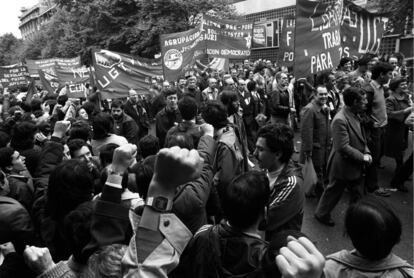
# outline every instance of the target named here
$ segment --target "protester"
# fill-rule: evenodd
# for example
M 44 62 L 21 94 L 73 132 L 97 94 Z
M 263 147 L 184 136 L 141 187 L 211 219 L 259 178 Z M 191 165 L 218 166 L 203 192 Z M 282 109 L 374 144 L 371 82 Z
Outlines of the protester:
M 160 146 L 164 146 L 165 138 L 169 129 L 175 125 L 175 123 L 179 123 L 182 118 L 180 112 L 178 108 L 178 100 L 177 93 L 176 89 L 172 88 L 165 91 L 164 94 L 167 106 L 157 113 L 156 118 L 156 136 L 159 138 Z

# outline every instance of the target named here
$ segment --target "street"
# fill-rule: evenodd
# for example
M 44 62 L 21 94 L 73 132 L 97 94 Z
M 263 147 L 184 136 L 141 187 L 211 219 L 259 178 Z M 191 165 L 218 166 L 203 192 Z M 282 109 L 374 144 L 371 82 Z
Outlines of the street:
M 343 249 L 353 249 L 351 241 L 344 234 L 344 218 L 346 209 L 348 205 L 348 195 L 346 191 L 340 202 L 332 213 L 332 217 L 336 224 L 334 227 L 328 227 L 321 224 L 315 220 L 313 215 L 317 205 L 317 199 L 306 199 L 305 208 L 305 212 L 302 230 L 317 246 L 325 256 Z M 390 197 L 378 197 L 385 199 L 394 209 L 401 220 L 402 224 L 402 233 L 401 242 L 392 250 L 395 254 L 408 261 L 408 263 L 413 264 L 413 181 L 410 180 L 405 183 L 409 190 L 409 193 L 393 192 Z M 386 157 L 382 157 L 382 163 L 385 167 L 379 170 L 379 184 L 383 187 L 388 187 L 394 171 L 395 163 L 393 159 Z M 405 154 L 412 150 L 412 143 L 411 145 Z M 295 145 L 300 145 L 297 139 Z M 412 137 L 408 138 L 412 142 Z

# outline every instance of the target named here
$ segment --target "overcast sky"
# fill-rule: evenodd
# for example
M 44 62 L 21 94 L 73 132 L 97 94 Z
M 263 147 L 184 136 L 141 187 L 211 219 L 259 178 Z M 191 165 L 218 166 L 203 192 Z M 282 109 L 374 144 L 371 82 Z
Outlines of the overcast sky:
M 2 0 L 0 11 L 0 36 L 6 33 L 13 33 L 16 37 L 21 38 L 21 34 L 18 28 L 19 22 L 18 16 L 22 15 L 21 14 L 20 9 L 22 7 L 26 7 L 28 8 L 38 3 L 38 0 Z

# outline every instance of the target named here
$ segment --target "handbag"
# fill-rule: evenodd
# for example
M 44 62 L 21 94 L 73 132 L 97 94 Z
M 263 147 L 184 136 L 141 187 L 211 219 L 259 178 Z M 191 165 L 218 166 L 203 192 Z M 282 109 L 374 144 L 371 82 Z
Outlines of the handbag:
M 303 185 L 305 195 L 313 194 L 314 189 L 317 183 L 318 179 L 311 157 L 307 157 L 303 169 L 303 176 L 304 180 Z

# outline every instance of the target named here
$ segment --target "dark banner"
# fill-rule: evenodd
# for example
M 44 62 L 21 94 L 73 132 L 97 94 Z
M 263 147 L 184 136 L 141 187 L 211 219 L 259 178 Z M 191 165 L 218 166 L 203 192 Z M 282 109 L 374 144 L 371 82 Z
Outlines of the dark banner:
M 192 69 L 197 59 L 205 54 L 205 43 L 200 28 L 196 28 L 184 32 L 161 35 L 161 45 L 164 77 L 166 80 L 173 81 L 177 80 L 179 76 L 184 74 Z
M 127 54 L 123 54 L 106 50 L 95 50 L 93 53 L 93 64 L 95 71 L 95 77 L 94 82 L 100 92 L 103 99 L 110 99 L 124 97 L 128 96 L 129 89 L 135 89 L 138 93 L 147 94 L 152 78 L 162 78 L 162 67 L 160 63 L 153 61 L 144 61 L 144 59 L 135 57 Z
M 366 53 L 369 52 L 377 53 L 379 49 L 381 40 L 385 30 L 386 24 L 388 20 L 387 18 L 370 13 L 354 4 L 349 1 L 344 1 L 344 5 L 341 28 L 341 41 L 342 49 L 341 54 L 344 56 L 357 58 Z
M 0 67 L 0 80 L 2 87 L 6 88 L 15 88 L 21 86 L 27 86 L 29 81 L 29 77 L 26 66 L 17 65 L 16 63 L 16 65 L 12 65 L 8 66 Z
M 64 86 L 67 84 L 69 85 L 68 96 L 74 98 L 84 97 L 86 89 L 86 84 L 90 83 L 90 71 L 88 68 L 84 67 L 77 68 L 67 69 L 56 67 L 55 70 L 57 77 L 60 86 Z
M 61 68 L 69 69 L 70 68 L 77 68 L 81 66 L 80 57 L 79 55 L 78 57 L 72 58 L 55 58 L 35 60 L 26 59 L 26 65 L 28 69 L 29 74 L 33 77 L 37 77 L 38 75 L 38 70 L 40 69 L 47 73 L 54 75 L 56 75 L 56 72 L 54 71 L 54 67 L 57 66 Z
M 280 27 L 281 31 L 280 36 L 280 44 L 278 54 L 278 65 L 288 67 L 292 67 L 294 63 L 294 43 L 295 35 L 294 37 L 295 27 L 295 18 L 283 18 L 280 23 Z
M 206 54 L 210 57 L 233 59 L 242 59 L 250 56 L 250 52 L 252 41 L 252 37 L 253 23 L 245 21 L 234 21 L 218 19 L 204 15 L 199 26 L 193 29 L 179 33 L 167 34 L 161 36 L 161 44 L 164 74 L 165 80 L 174 81 L 180 76 L 193 67 L 197 59 Z
M 38 75 L 40 80 L 42 84 L 43 89 L 47 90 L 49 93 L 53 93 L 59 88 L 59 84 L 56 76 L 50 74 L 45 72 L 44 71 L 39 69 L 38 71 Z
M 341 38 L 340 34 L 343 6 L 343 0 L 337 0 L 331 4 L 306 0 L 297 0 L 296 9 L 295 49 L 295 63 L 294 70 L 296 78 L 306 77 L 311 74 L 316 74 L 325 70 L 332 69 L 338 65 L 341 57 Z

